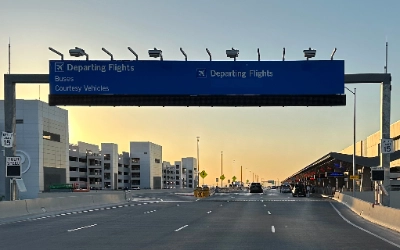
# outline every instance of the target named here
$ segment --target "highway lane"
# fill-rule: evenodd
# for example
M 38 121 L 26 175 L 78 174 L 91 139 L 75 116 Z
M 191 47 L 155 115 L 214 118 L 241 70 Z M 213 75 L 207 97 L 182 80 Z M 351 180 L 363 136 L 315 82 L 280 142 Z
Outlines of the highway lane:
M 245 248 L 272 249 L 399 249 L 395 246 L 356 227 L 343 220 L 333 206 L 351 222 L 374 234 L 378 234 L 392 242 L 399 244 L 400 235 L 373 225 L 360 219 L 345 207 L 333 201 L 316 198 L 295 197 L 272 190 L 262 195 L 245 193 L 227 194 L 217 194 L 206 199 L 197 200 L 195 197 L 179 196 L 169 193 L 162 195 L 157 194 L 151 195 L 133 194 L 134 200 L 129 206 L 68 215 L 0 226 L 1 249 L 108 249 L 116 247 L 131 249 L 241 249 Z

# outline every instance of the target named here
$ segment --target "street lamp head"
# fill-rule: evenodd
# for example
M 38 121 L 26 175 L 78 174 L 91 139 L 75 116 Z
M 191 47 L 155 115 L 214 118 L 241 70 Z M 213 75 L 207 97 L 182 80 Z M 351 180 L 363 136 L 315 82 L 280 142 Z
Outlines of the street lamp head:
M 80 48 L 76 47 L 74 49 L 70 49 L 69 52 L 70 56 L 78 57 L 85 56 L 86 54 L 84 50 Z
M 153 58 L 156 58 L 160 57 L 161 59 L 162 60 L 163 60 L 162 55 L 162 50 L 157 50 L 159 49 L 155 48 L 152 50 L 148 50 L 148 52 L 149 56 Z
M 311 47 L 307 50 L 303 50 L 304 54 L 304 57 L 308 58 L 307 59 L 307 60 L 316 56 L 316 51 L 315 49 L 311 49 Z
M 228 58 L 232 58 L 236 59 L 237 56 L 238 58 L 239 54 L 239 50 L 237 50 L 233 48 L 230 50 L 226 50 L 226 54 Z

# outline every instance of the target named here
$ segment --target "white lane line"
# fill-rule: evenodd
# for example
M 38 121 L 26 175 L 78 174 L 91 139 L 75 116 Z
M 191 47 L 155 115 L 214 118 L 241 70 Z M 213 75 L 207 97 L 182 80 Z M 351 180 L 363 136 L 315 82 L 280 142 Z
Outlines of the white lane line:
M 177 232 L 189 226 L 187 225 L 185 225 L 175 230 L 175 232 Z
M 272 212 L 268 211 L 268 214 L 271 215 L 271 213 Z
M 94 225 L 90 225 L 77 228 L 68 230 L 66 231 L 70 232 L 77 231 L 83 229 L 90 228 L 98 225 L 96 224 L 92 224 Z
M 275 233 L 275 227 L 273 226 L 271 226 L 271 229 L 272 233 Z
M 329 202 L 333 208 L 338 214 L 341 218 L 349 224 L 369 234 L 386 242 L 398 248 L 400 248 L 400 245 L 395 243 L 380 236 L 365 229 L 361 227 L 356 225 L 343 216 L 340 212 L 332 203 L 333 202 Z

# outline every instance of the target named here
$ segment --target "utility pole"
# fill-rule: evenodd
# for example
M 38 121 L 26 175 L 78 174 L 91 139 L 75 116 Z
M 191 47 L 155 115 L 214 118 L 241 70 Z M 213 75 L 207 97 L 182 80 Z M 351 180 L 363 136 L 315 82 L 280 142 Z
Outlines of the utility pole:
M 197 178 L 198 176 L 197 181 L 197 187 L 199 187 L 199 176 L 200 170 L 199 165 L 200 167 L 199 160 L 200 162 L 199 157 L 199 138 L 201 137 L 197 136 Z

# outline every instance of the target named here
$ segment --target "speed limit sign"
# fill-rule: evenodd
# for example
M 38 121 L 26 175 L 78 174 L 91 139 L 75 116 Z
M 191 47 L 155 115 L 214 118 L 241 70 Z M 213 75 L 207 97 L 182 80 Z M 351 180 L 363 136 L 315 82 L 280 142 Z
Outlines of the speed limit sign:
M 381 142 L 381 152 L 384 154 L 388 154 L 393 152 L 394 151 L 393 146 L 393 139 L 382 139 Z

